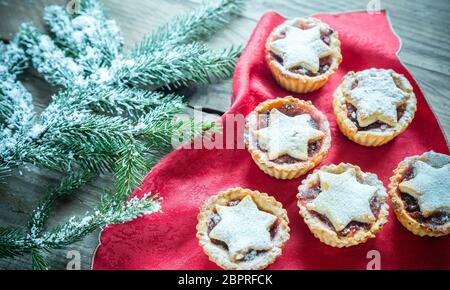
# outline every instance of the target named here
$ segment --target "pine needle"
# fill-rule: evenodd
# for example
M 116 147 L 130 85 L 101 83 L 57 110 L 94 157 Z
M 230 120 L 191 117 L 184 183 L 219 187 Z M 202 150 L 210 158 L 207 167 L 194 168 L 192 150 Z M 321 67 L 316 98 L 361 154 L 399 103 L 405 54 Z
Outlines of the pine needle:
M 37 250 L 38 249 L 33 249 L 32 251 L 31 249 L 32 265 L 33 270 L 48 270 L 49 268 L 49 266 L 47 262 L 43 256 L 41 251 Z
M 137 56 L 136 60 L 130 61 L 128 65 L 123 65 L 116 75 L 117 82 L 139 86 L 148 86 L 156 88 L 163 87 L 171 89 L 192 84 L 209 84 L 215 80 L 228 78 L 232 75 L 236 61 L 241 52 L 241 47 L 221 50 L 209 50 L 205 44 L 195 43 L 175 47 L 169 50 L 164 50 Z

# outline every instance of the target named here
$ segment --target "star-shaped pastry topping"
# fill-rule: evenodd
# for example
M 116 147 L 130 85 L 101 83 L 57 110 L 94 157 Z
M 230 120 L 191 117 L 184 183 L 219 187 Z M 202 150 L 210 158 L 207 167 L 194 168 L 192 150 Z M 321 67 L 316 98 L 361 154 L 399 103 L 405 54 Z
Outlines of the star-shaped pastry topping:
M 293 26 L 287 26 L 285 32 L 285 38 L 275 40 L 271 45 L 271 50 L 283 59 L 283 65 L 288 69 L 300 66 L 305 68 L 314 73 L 318 72 L 320 64 L 320 58 L 331 55 L 332 51 L 329 46 L 324 43 L 321 39 L 320 26 L 318 25 L 312 28 L 304 30 Z
M 349 92 L 346 96 L 351 104 L 357 108 L 357 119 L 358 123 L 362 128 L 378 121 L 383 122 L 393 127 L 397 126 L 397 107 L 405 102 L 409 95 L 410 94 L 400 89 L 394 82 L 391 71 L 380 69 L 370 69 L 356 73 L 357 87 L 349 91 Z
M 312 119 L 309 114 L 304 114 L 291 117 L 285 115 L 275 108 L 270 111 L 268 127 L 261 129 L 257 131 L 258 140 L 261 146 L 268 151 L 268 157 L 270 161 L 286 154 L 298 160 L 308 160 L 308 143 L 315 141 L 321 138 L 325 135 L 322 131 L 313 128 L 311 123 Z
M 450 163 L 440 168 L 436 168 L 431 166 L 426 163 L 419 160 L 415 162 L 415 168 L 416 176 L 410 180 L 404 181 L 399 184 L 399 188 L 401 191 L 409 194 L 418 200 L 420 210 L 425 217 L 429 217 L 434 213 L 438 211 L 443 211 L 450 212 Z
M 376 219 L 372 212 L 370 205 L 371 200 L 377 191 L 377 187 L 357 182 L 355 169 L 351 168 L 340 174 L 334 174 L 323 171 L 318 172 L 322 191 L 316 198 L 306 205 L 308 209 L 319 213 L 327 217 L 337 231 L 341 231 L 352 221 L 356 221 L 366 223 L 374 222 Z
M 219 223 L 215 226 L 209 234 L 210 238 L 222 241 L 228 246 L 230 257 L 237 260 L 241 259 L 245 254 L 251 250 L 268 250 L 272 248 L 273 244 L 271 240 L 270 228 L 278 218 L 276 216 L 258 209 L 251 196 L 248 195 L 235 206 L 225 206 L 217 205 L 216 209 L 221 219 Z

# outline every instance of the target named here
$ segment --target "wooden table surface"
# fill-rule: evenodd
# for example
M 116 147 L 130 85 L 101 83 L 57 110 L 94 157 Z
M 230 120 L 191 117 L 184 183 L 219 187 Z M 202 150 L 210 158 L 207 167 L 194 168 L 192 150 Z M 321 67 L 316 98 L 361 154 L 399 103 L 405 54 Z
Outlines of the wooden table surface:
M 448 36 L 450 24 L 450 3 L 446 0 L 437 0 L 433 1 L 421 0 L 412 1 L 408 0 L 389 1 L 380 0 L 380 7 L 387 10 L 393 28 L 403 42 L 399 57 L 413 75 L 423 90 L 447 137 L 450 138 L 450 40 Z M 267 11 L 274 10 L 288 18 L 324 13 L 359 11 L 366 10 L 368 4 L 377 1 L 319 0 L 312 1 L 304 0 L 247 0 L 248 5 L 242 15 L 208 41 L 212 47 L 226 47 L 232 44 L 245 44 L 260 17 Z M 104 0 L 109 17 L 116 20 L 124 35 L 127 50 L 144 35 L 171 19 L 175 15 L 187 12 L 199 6 L 202 1 L 176 0 L 159 1 L 135 0 L 122 1 L 118 0 Z M 57 184 L 61 175 L 52 171 L 39 169 L 31 165 L 14 172 L 7 185 L 0 188 L 0 226 L 24 226 L 35 203 L 50 186 Z M 21 23 L 31 21 L 45 30 L 42 18 L 43 8 L 50 4 L 65 4 L 65 0 L 0 0 L 0 37 L 7 41 L 18 29 Z M 111 186 L 111 176 L 101 176 L 98 180 L 69 197 L 59 201 L 48 226 L 60 223 L 70 216 L 84 213 L 98 202 L 98 194 L 105 188 Z M 191 88 L 186 92 L 190 106 L 202 106 L 209 117 L 214 118 L 226 111 L 230 104 L 231 79 L 210 86 Z M 90 235 L 82 241 L 72 245 L 64 250 L 55 251 L 46 256 L 54 269 L 65 269 L 68 261 L 66 253 L 70 250 L 78 250 L 81 254 L 81 269 L 88 269 L 93 251 L 98 243 L 99 230 Z M 47 106 L 54 91 L 38 74 L 27 72 L 20 78 L 33 95 L 35 108 L 38 112 Z M 0 269 L 29 269 L 31 264 L 29 255 L 12 259 L 0 259 Z

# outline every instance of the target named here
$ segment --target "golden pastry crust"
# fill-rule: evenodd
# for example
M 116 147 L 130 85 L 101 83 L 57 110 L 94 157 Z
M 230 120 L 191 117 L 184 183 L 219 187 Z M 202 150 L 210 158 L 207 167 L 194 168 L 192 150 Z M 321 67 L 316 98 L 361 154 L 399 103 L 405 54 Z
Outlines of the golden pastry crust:
M 277 201 L 272 197 L 265 193 L 237 187 L 229 189 L 209 198 L 203 205 L 197 218 L 198 222 L 196 227 L 197 231 L 196 235 L 203 250 L 208 256 L 211 261 L 215 263 L 220 267 L 227 270 L 254 270 L 263 269 L 275 262 L 276 258 L 281 255 L 283 249 L 290 236 L 289 220 L 286 212 L 281 203 Z M 257 206 L 259 210 L 269 213 L 277 217 L 276 228 L 276 233 L 272 240 L 273 242 L 273 247 L 271 250 L 259 253 L 255 259 L 248 261 L 232 261 L 229 256 L 228 251 L 223 247 L 212 242 L 209 236 L 208 226 L 210 221 L 215 213 L 215 209 L 216 205 L 228 205 L 231 201 L 241 200 L 250 195 Z
M 414 234 L 420 236 L 438 237 L 450 234 L 450 221 L 442 225 L 432 225 L 420 222 L 411 216 L 406 209 L 405 204 L 400 195 L 399 185 L 403 180 L 413 164 L 419 160 L 436 167 L 441 167 L 446 164 L 450 164 L 450 156 L 436 153 L 432 151 L 423 154 L 409 157 L 400 162 L 395 170 L 393 175 L 390 179 L 389 189 L 389 193 L 395 213 L 396 213 L 397 218 L 403 226 Z
M 327 154 L 331 145 L 331 135 L 328 121 L 323 113 L 322 113 L 309 101 L 300 100 L 291 96 L 269 100 L 261 103 L 247 116 L 245 129 L 244 140 L 247 148 L 258 167 L 267 174 L 278 179 L 293 179 L 305 174 L 319 163 Z M 258 115 L 268 112 L 274 108 L 279 108 L 285 105 L 289 105 L 294 104 L 304 110 L 304 112 L 310 114 L 313 119 L 317 122 L 319 128 L 325 135 L 322 139 L 320 150 L 311 156 L 306 161 L 298 160 L 298 162 L 289 164 L 286 163 L 282 164 L 269 160 L 267 152 L 262 151 L 257 144 L 257 137 L 255 132 L 258 130 Z
M 266 47 L 265 45 L 266 52 L 265 54 L 267 63 L 275 79 L 280 86 L 289 91 L 297 93 L 305 93 L 315 91 L 321 88 L 335 72 L 342 61 L 342 57 L 340 47 L 340 42 L 338 38 L 338 32 L 334 31 L 330 36 L 330 41 L 329 46 L 333 52 L 330 56 L 332 60 L 330 67 L 325 73 L 314 76 L 310 76 L 289 71 L 281 64 L 273 58 L 270 52 L 271 51 L 270 47 L 272 42 L 276 40 L 279 35 L 285 30 L 287 26 L 293 26 L 298 27 L 303 24 L 307 25 L 322 24 L 329 28 L 327 24 L 316 18 L 310 17 L 308 18 L 295 18 L 291 20 L 288 20 L 274 29 L 269 36 L 266 42 Z
M 314 213 L 307 209 L 306 204 L 308 201 L 303 197 L 303 193 L 319 182 L 318 171 L 324 171 L 336 174 L 342 173 L 349 168 L 354 168 L 356 171 L 357 177 L 365 183 L 378 188 L 379 192 L 385 193 L 386 191 L 382 183 L 375 174 L 363 172 L 359 167 L 351 164 L 341 163 L 338 165 L 328 165 L 316 170 L 305 178 L 299 187 L 299 192 L 297 196 L 300 213 L 308 227 L 316 238 L 327 245 L 339 248 L 353 246 L 365 242 L 369 239 L 375 237 L 375 234 L 379 232 L 388 219 L 389 207 L 386 201 L 387 194 L 385 198 L 380 198 L 379 202 L 380 206 L 376 221 L 369 226 L 371 227 L 367 229 L 360 227 L 352 236 L 341 236 L 332 228 L 323 222 L 316 213 Z
M 405 109 L 403 115 L 398 121 L 396 126 L 387 129 L 383 131 L 379 130 L 374 130 L 360 131 L 355 123 L 348 118 L 347 109 L 347 101 L 344 94 L 351 86 L 357 72 L 352 71 L 347 74 L 339 87 L 335 91 L 333 95 L 333 106 L 334 112 L 338 126 L 342 133 L 351 140 L 363 146 L 380 146 L 386 144 L 400 134 L 404 132 L 412 121 L 414 117 L 416 109 L 416 98 L 411 86 L 404 76 L 389 69 L 392 73 L 393 79 L 397 78 L 399 80 L 400 88 L 404 91 L 410 94 L 410 96 L 405 104 Z

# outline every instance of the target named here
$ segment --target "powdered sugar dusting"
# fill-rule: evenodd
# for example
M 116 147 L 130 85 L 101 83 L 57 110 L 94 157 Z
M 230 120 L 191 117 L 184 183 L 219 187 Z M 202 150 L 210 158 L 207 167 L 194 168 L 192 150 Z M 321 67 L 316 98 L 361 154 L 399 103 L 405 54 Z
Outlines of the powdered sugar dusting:
M 375 217 L 372 212 L 370 205 L 370 201 L 375 194 L 377 194 L 378 188 L 371 185 L 359 183 L 356 178 L 356 174 L 355 169 L 351 168 L 342 173 L 338 174 L 331 173 L 324 171 L 319 171 L 318 173 L 322 190 L 320 194 L 313 200 L 307 204 L 307 208 L 324 215 L 329 219 L 337 231 L 341 231 L 352 221 L 368 223 L 375 221 Z
M 271 214 L 259 210 L 250 195 L 246 196 L 238 205 L 229 207 L 218 205 L 216 207 L 217 211 L 221 218 L 220 222 L 212 229 L 209 235 L 211 238 L 222 241 L 228 245 L 230 258 L 238 260 L 243 259 L 245 255 L 252 250 L 268 250 L 272 248 L 273 244 L 271 240 L 270 228 L 278 218 Z
M 351 71 L 346 77 L 350 82 L 357 81 L 357 86 L 344 95 L 351 104 L 357 108 L 357 121 L 361 127 L 365 127 L 375 122 L 380 121 L 394 127 L 397 125 L 397 107 L 404 103 L 411 94 L 399 88 L 394 82 L 392 70 L 378 69 L 369 69 L 355 73 Z
M 450 163 L 438 168 L 433 167 L 422 161 L 418 160 L 414 165 L 416 173 L 415 177 L 399 184 L 400 190 L 409 194 L 417 199 L 422 213 L 426 218 L 438 211 L 444 211 L 450 213 Z
M 276 40 L 272 43 L 271 48 L 272 52 L 279 56 L 283 59 L 283 66 L 289 69 L 300 66 L 306 68 L 314 73 L 318 72 L 320 65 L 320 58 L 331 55 L 332 51 L 329 46 L 324 43 L 321 39 L 320 25 L 317 25 L 312 28 L 304 30 L 293 26 L 286 26 L 285 31 L 286 36 L 284 38 Z

